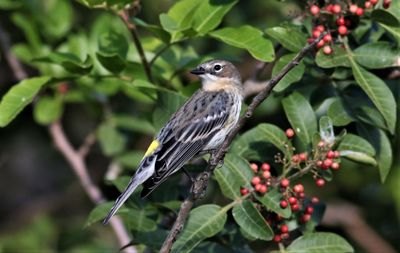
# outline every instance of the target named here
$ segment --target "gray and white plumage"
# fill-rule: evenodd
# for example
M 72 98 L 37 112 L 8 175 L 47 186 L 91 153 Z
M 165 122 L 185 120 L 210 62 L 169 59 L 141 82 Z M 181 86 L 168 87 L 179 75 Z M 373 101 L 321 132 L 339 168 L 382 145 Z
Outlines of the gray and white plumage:
M 242 94 L 242 84 L 240 75 L 234 65 L 227 61 L 219 60 L 213 60 L 201 64 L 195 69 L 190 72 L 199 76 L 202 80 L 202 88 L 195 92 L 192 96 L 171 118 L 161 130 L 150 146 L 139 166 L 135 174 L 124 191 L 116 201 L 116 202 L 103 222 L 105 225 L 140 184 L 143 184 L 142 197 L 146 197 L 150 193 L 170 176 L 182 168 L 182 166 L 194 157 L 204 151 L 216 149 L 221 145 L 227 135 L 233 128 L 238 120 L 241 108 Z

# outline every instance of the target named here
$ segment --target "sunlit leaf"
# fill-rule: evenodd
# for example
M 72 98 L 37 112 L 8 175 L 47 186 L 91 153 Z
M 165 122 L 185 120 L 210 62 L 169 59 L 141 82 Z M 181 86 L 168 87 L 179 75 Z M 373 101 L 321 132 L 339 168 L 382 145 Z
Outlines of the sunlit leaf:
M 262 61 L 271 61 L 275 58 L 273 46 L 271 42 L 263 36 L 263 33 L 259 30 L 251 26 L 246 25 L 236 28 L 224 28 L 208 33 L 213 37 L 218 39 L 228 44 L 236 47 L 245 49 L 255 58 Z
M 26 79 L 15 85 L 3 96 L 0 102 L 0 127 L 3 127 L 9 124 L 27 105 L 31 103 L 34 97 L 39 91 L 43 85 L 47 83 L 51 77 L 43 76 L 41 77 L 37 77 Z
M 274 88 L 273 90 L 277 92 L 283 91 L 293 83 L 300 81 L 303 75 L 305 70 L 305 66 L 303 62 L 301 60 L 298 65 L 287 73 L 279 82 Z M 272 76 L 276 76 L 290 61 L 292 61 L 295 56 L 295 54 L 288 54 L 283 56 L 278 60 L 274 66 L 272 73 Z
M 320 232 L 315 233 L 310 233 L 302 236 L 293 241 L 285 250 L 285 252 L 290 253 L 349 253 L 354 252 L 352 246 L 344 239 L 338 235 L 332 233 Z
M 271 37 L 277 41 L 284 47 L 289 50 L 296 53 L 302 49 L 305 45 L 307 41 L 305 34 L 293 28 L 287 27 L 273 27 L 265 30 L 266 33 Z
M 44 125 L 49 124 L 59 119 L 62 113 L 63 108 L 63 104 L 60 97 L 56 97 L 44 96 L 46 97 L 41 97 L 36 104 L 34 108 L 34 117 L 36 121 L 37 122 Z
M 400 67 L 400 49 L 394 47 L 390 43 L 381 41 L 379 42 L 365 44 L 357 48 L 354 52 L 354 57 L 357 62 L 362 65 L 368 68 L 374 69 L 378 69 L 392 67 Z

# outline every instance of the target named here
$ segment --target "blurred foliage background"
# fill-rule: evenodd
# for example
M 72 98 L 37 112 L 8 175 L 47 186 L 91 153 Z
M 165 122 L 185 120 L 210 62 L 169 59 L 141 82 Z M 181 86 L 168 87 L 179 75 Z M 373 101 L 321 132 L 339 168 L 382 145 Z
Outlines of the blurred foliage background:
M 2 32 L 8 34 L 12 51 L 22 63 L 30 76 L 47 75 L 53 77 L 53 84 L 40 93 L 41 100 L 34 100 L 35 106 L 26 107 L 16 119 L 0 131 L 0 252 L 114 252 L 118 246 L 111 229 L 98 223 L 84 226 L 94 205 L 86 195 L 72 170 L 54 146 L 46 125 L 62 116 L 62 124 L 72 144 L 77 148 L 90 132 L 98 138 L 86 159 L 90 175 L 108 199 L 115 199 L 123 187 L 139 162 L 153 136 L 177 106 L 199 86 L 199 82 L 187 71 L 204 60 L 219 57 L 233 61 L 238 67 L 244 79 L 250 78 L 259 64 L 247 51 L 227 44 L 208 36 L 198 36 L 164 49 L 163 40 L 166 33 L 155 26 L 153 33 L 147 24 L 160 24 L 160 13 L 167 13 L 175 1 L 146 0 L 135 9 L 138 18 L 146 23 L 136 20 L 141 41 L 147 58 L 152 59 L 157 52 L 164 51 L 152 66 L 153 80 L 160 88 L 178 91 L 170 94 L 164 90 L 157 103 L 152 99 L 158 90 L 143 80 L 148 79 L 128 29 L 120 18 L 112 11 L 99 8 L 90 9 L 77 1 L 59 0 L 0 0 L 0 25 Z M 381 183 L 379 170 L 372 166 L 345 160 L 340 171 L 336 172 L 334 180 L 321 190 L 317 188 L 309 176 L 301 180 L 310 195 L 316 195 L 326 203 L 348 202 L 358 207 L 367 224 L 395 249 L 400 252 L 399 234 L 400 210 L 399 123 L 391 135 L 394 162 L 385 182 Z M 219 27 L 235 27 L 247 24 L 263 30 L 283 23 L 290 23 L 303 14 L 308 4 L 304 1 L 252 0 L 239 2 L 227 13 Z M 333 71 L 313 68 L 313 73 L 286 92 L 271 96 L 258 109 L 244 130 L 250 129 L 262 122 L 272 123 L 284 129 L 290 127 L 281 104 L 282 95 L 297 89 L 308 97 L 317 113 L 327 112 L 320 106 L 338 84 L 328 77 Z M 167 209 L 176 210 L 182 198 L 189 189 L 181 174 L 177 174 L 151 196 L 149 201 L 168 203 Z M 6 61 L 4 47 L 0 59 L 0 96 L 2 96 L 18 81 Z M 319 231 L 334 231 L 346 237 L 358 252 L 364 249 L 338 224 L 334 226 L 320 225 Z M 225 203 L 216 182 L 210 182 L 206 202 Z M 387 81 L 399 107 L 399 78 Z M 396 67 L 374 69 L 374 74 L 383 78 Z M 160 221 L 162 214 L 150 209 L 146 215 L 151 220 Z M 272 68 L 267 66 L 258 78 L 263 81 L 271 76 Z M 357 124 L 352 120 L 345 125 L 348 132 L 357 132 Z M 110 183 L 120 171 L 126 176 Z M 264 247 L 255 243 L 252 248 L 263 252 Z M 391 36 L 381 33 L 380 38 L 390 40 Z M 75 56 L 54 53 L 73 53 Z M 171 188 L 174 183 L 179 183 L 179 187 Z M 272 163 L 273 155 L 266 157 Z M 149 221 L 148 227 L 156 226 Z M 343 125 L 336 128 L 338 133 Z M 375 28 L 370 24 L 365 27 Z

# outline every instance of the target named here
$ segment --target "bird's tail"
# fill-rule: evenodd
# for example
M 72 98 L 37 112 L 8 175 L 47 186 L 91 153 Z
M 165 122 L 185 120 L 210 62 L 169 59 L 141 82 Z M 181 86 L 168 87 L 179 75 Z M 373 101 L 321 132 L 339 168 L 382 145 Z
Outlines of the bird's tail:
M 155 160 L 156 160 L 154 156 L 151 156 L 144 159 L 138 169 L 134 177 L 133 177 L 124 191 L 117 199 L 115 203 L 109 212 L 107 216 L 103 221 L 103 224 L 107 224 L 111 218 L 118 210 L 130 196 L 135 190 L 136 188 L 150 177 L 153 175 L 154 171 Z

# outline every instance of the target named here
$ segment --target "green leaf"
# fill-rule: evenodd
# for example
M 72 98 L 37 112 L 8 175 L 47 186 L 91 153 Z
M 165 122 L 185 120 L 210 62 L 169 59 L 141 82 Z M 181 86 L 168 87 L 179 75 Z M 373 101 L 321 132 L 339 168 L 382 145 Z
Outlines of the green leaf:
M 225 223 L 227 218 L 227 209 L 216 205 L 209 204 L 200 206 L 194 209 L 190 212 L 188 220 L 184 229 L 179 237 L 172 247 L 172 252 L 189 252 L 205 239 L 213 236 L 223 229 Z
M 234 206 L 232 213 L 235 220 L 242 229 L 252 237 L 262 240 L 268 241 L 273 238 L 273 232 L 263 217 L 260 213 L 255 207 L 252 202 L 246 200 L 241 203 Z
M 160 27 L 156 25 L 146 23 L 146 22 L 138 18 L 134 17 L 133 16 L 132 21 L 137 25 L 143 27 L 147 29 L 158 38 L 164 42 L 165 43 L 169 43 L 169 42 L 171 38 L 170 34 L 165 31 Z
M 109 202 L 102 203 L 96 206 L 90 213 L 86 221 L 85 226 L 85 227 L 90 226 L 95 223 L 100 221 L 104 219 L 110 210 L 114 203 L 113 201 L 109 201 Z M 125 207 L 121 207 L 118 211 L 117 214 L 119 214 L 127 212 L 129 210 Z
M 263 123 L 249 130 L 239 137 L 240 140 L 237 148 L 241 150 L 249 149 L 250 144 L 254 142 L 265 141 L 272 143 L 276 147 L 284 153 L 288 151 L 287 150 L 284 145 L 289 143 L 288 139 L 284 131 L 278 127 L 272 124 Z
M 393 153 L 390 141 L 388 137 L 384 131 L 380 129 L 370 126 L 362 125 L 360 133 L 372 144 L 376 151 L 376 156 L 378 161 L 378 165 L 380 174 L 381 182 L 384 183 L 389 173 L 393 163 Z
M 43 85 L 47 83 L 51 77 L 43 76 L 41 77 L 37 77 L 24 80 L 13 86 L 2 98 L 0 104 L 0 127 L 4 127 L 10 123 L 27 105 L 31 103 L 34 97 L 39 91 Z
M 214 174 L 224 196 L 233 200 L 241 197 L 240 190 L 241 187 L 251 188 L 250 181 L 253 176 L 250 166 L 246 160 L 234 154 L 227 154 L 224 160 L 224 164 L 222 167 L 215 170 Z
M 328 109 L 327 113 L 328 117 L 330 117 L 334 126 L 344 126 L 354 121 L 354 118 L 353 118 L 341 99 L 336 99 L 330 106 Z
M 296 134 L 304 144 L 311 144 L 313 134 L 317 132 L 317 120 L 314 112 L 311 106 L 307 100 L 298 92 L 295 92 L 290 95 L 282 100 L 282 104 L 286 115 Z
M 347 158 L 356 162 L 359 162 L 374 166 L 377 166 L 377 164 L 376 160 L 372 157 L 364 153 L 355 151 L 347 150 L 344 150 L 340 151 L 341 156 Z
M 124 166 L 131 168 L 136 168 L 140 163 L 145 153 L 143 151 L 133 150 L 135 151 L 131 151 L 125 152 L 117 157 L 116 160 L 118 163 Z
M 102 65 L 104 67 L 108 70 L 114 73 L 118 73 L 122 71 L 126 66 L 126 58 L 128 51 L 129 46 L 126 38 L 123 34 L 116 31 L 110 31 L 110 32 L 102 34 L 99 39 L 99 52 L 95 53 L 98 59 Z
M 357 62 L 365 67 L 372 69 L 378 69 L 392 67 L 400 67 L 400 49 L 394 48 L 391 44 L 387 42 L 379 41 L 380 42 L 369 43 L 361 46 L 354 50 L 354 57 Z
M 117 127 L 136 132 L 150 135 L 154 135 L 155 134 L 155 130 L 152 124 L 144 118 L 136 117 L 134 115 L 120 114 L 114 114 L 111 121 L 115 122 L 115 123 Z
M 339 145 L 338 148 L 339 151 L 345 150 L 349 150 L 364 153 L 370 156 L 374 156 L 376 152 L 372 145 L 366 140 L 359 136 L 352 134 L 347 134 L 342 140 Z
M 393 14 L 386 10 L 380 9 L 375 9 L 377 10 L 373 10 L 371 14 L 371 19 L 377 22 L 383 23 L 383 24 L 391 26 L 398 27 L 400 24 L 399 19 Z
M 101 124 L 97 130 L 97 136 L 100 143 L 103 153 L 109 156 L 115 155 L 119 153 L 124 150 L 125 144 L 125 140 L 123 136 L 122 136 L 111 122 L 106 122 L 102 124 Z
M 338 235 L 333 233 L 321 232 L 311 233 L 302 236 L 298 238 L 289 245 L 285 250 L 285 252 L 290 253 L 347 253 L 354 252 L 352 246 L 344 239 Z
M 279 82 L 274 88 L 273 90 L 277 92 L 280 92 L 284 90 L 288 87 L 293 83 L 300 81 L 303 75 L 305 70 L 305 66 L 303 62 L 301 60 L 298 65 L 287 73 Z M 276 62 L 276 63 L 273 68 L 272 75 L 272 76 L 276 76 L 296 55 L 297 54 L 288 54 L 283 56 Z
M 383 24 L 384 23 L 379 23 L 381 26 L 391 34 L 392 34 L 397 41 L 398 45 L 400 44 L 400 28 L 387 25 Z
M 44 96 L 46 97 L 41 97 L 34 107 L 34 117 L 36 121 L 40 124 L 45 125 L 49 124 L 55 121 L 60 118 L 61 115 L 63 110 L 63 105 L 62 101 L 60 97 L 54 97 Z
M 264 61 L 270 62 L 275 58 L 273 46 L 271 42 L 263 36 L 263 33 L 259 30 L 249 25 L 245 25 L 237 28 L 223 28 L 209 33 L 209 35 L 226 43 L 233 46 L 240 48 L 245 49 L 255 58 L 259 60 Z
M 87 74 L 92 70 L 93 66 L 92 60 L 88 54 L 85 60 L 86 61 L 81 61 L 78 56 L 75 55 L 70 53 L 54 52 L 44 57 L 33 59 L 33 61 L 50 63 L 57 64 L 61 66 L 67 71 L 74 74 L 79 74 L 83 75 Z
M 221 22 L 226 13 L 239 1 L 237 0 L 203 0 L 197 8 L 194 14 L 192 27 L 196 31 L 201 35 L 203 35 L 212 30 L 216 28 Z
M 390 132 L 393 133 L 395 128 L 396 122 L 396 103 L 393 95 L 391 91 L 383 81 L 378 77 L 364 69 L 360 66 L 350 57 L 352 67 L 352 71 L 356 81 L 368 96 L 380 112 L 385 119 L 387 125 Z
M 156 230 L 157 226 L 157 223 L 152 219 L 147 217 L 148 214 L 149 216 L 149 211 L 145 209 L 133 209 L 131 208 L 127 210 L 127 211 L 124 215 L 126 218 L 128 225 L 131 230 L 139 231 L 148 232 Z
M 339 46 L 336 45 L 332 46 L 333 51 L 332 54 L 328 55 L 324 54 L 322 49 L 317 52 L 316 59 L 316 63 L 319 67 L 326 68 L 330 68 L 342 66 L 343 67 L 349 67 L 351 66 L 346 50 Z
M 285 48 L 293 52 L 299 52 L 304 46 L 307 42 L 307 40 L 305 34 L 293 28 L 287 27 L 273 27 L 265 30 L 266 34 L 267 34 L 271 37 L 277 41 Z
M 289 207 L 285 208 L 281 208 L 280 206 L 280 202 L 282 199 L 282 194 L 279 192 L 274 188 L 270 190 L 267 193 L 262 196 L 256 194 L 255 196 L 257 200 L 261 202 L 266 208 L 276 213 L 285 218 L 289 218 L 290 217 L 292 213 L 290 208 Z

